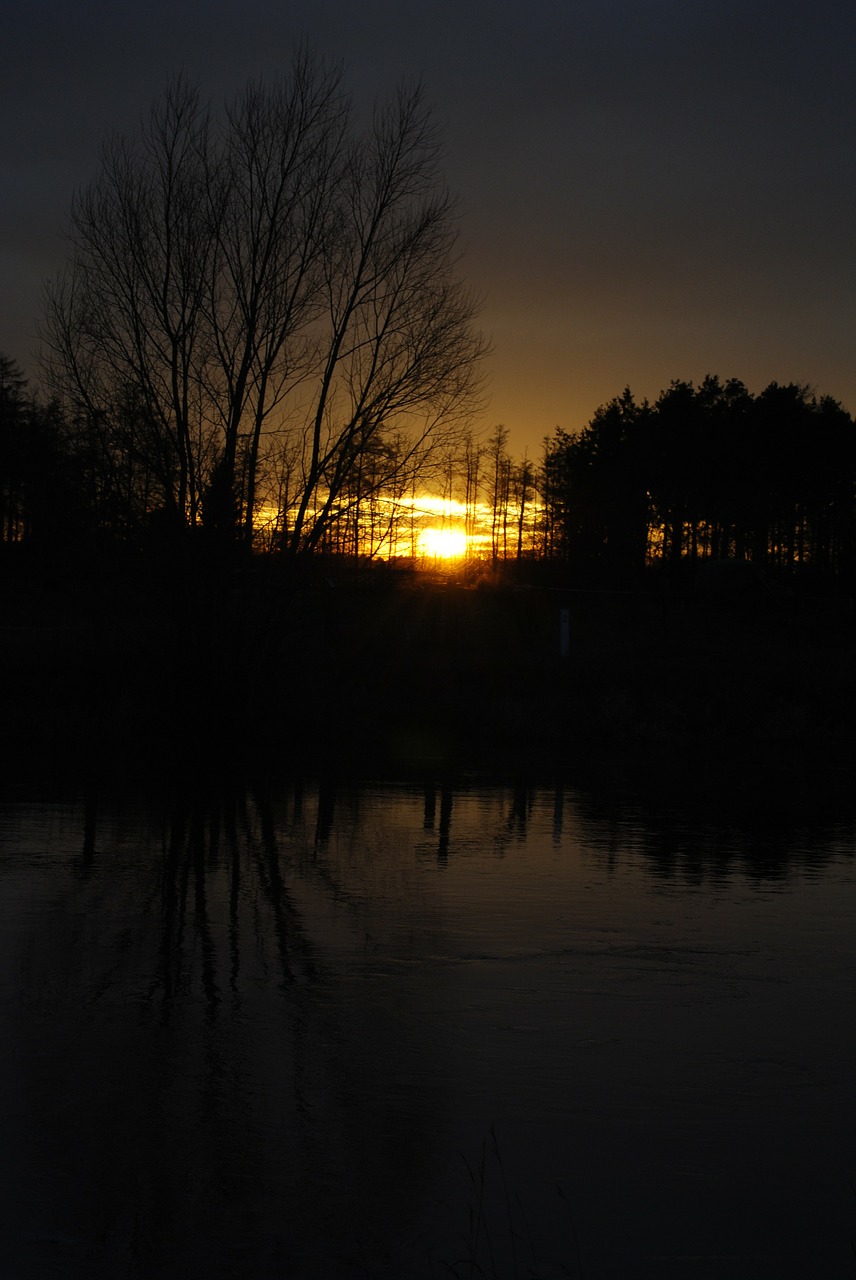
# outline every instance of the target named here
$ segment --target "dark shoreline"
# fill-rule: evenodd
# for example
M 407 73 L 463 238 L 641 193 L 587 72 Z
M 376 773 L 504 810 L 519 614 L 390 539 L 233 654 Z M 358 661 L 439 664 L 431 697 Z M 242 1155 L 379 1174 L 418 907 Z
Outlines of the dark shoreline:
M 264 574 L 191 584 L 101 574 L 84 577 L 6 575 L 0 646 L 4 729 L 0 754 L 5 778 L 60 775 L 234 775 L 279 769 L 437 770 L 505 775 L 591 768 L 629 775 L 718 776 L 723 771 L 846 780 L 854 763 L 856 622 L 845 599 L 780 603 L 753 596 L 721 599 L 646 586 L 630 591 L 590 591 L 390 574 L 334 578 L 319 574 L 297 586 Z M 570 653 L 560 654 L 560 610 L 569 610 Z

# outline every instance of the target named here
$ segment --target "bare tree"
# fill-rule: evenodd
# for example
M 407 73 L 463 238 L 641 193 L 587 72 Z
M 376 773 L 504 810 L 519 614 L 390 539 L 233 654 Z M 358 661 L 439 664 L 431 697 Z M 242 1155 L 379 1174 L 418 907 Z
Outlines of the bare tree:
M 524 534 L 526 527 L 526 514 L 529 506 L 535 497 L 533 466 L 528 456 L 528 451 L 524 451 L 524 455 L 520 464 L 512 469 L 511 484 L 517 507 L 517 531 L 516 560 L 520 560 L 523 554 Z
M 375 471 L 375 486 L 391 486 L 401 471 L 429 467 L 451 432 L 456 434 L 462 417 L 472 406 L 484 344 L 472 330 L 475 299 L 455 276 L 453 205 L 447 192 L 438 185 L 436 136 L 420 92 L 402 92 L 376 112 L 371 132 L 350 147 L 339 193 L 337 226 L 328 263 L 324 314 L 316 327 L 319 357 L 305 430 L 306 448 L 303 495 L 294 520 L 291 547 L 314 546 L 359 457 L 393 430 L 401 446 L 388 454 L 393 466 Z
M 468 542 L 468 554 L 471 555 L 479 523 L 479 502 L 482 479 L 481 468 L 484 449 L 481 442 L 469 431 L 463 440 L 463 450 L 462 463 L 464 470 L 465 529 Z
M 182 78 L 174 82 L 136 136 L 111 140 L 103 149 L 99 174 L 71 208 L 72 255 L 63 274 L 47 288 L 42 336 L 50 385 L 101 427 L 124 475 L 127 454 L 142 476 L 143 507 L 163 507 L 185 526 L 203 522 L 251 539 L 260 513 L 282 548 L 296 554 L 316 548 L 356 487 L 362 503 L 427 467 L 476 403 L 484 343 L 473 327 L 476 300 L 458 278 L 454 203 L 440 180 L 438 138 L 420 90 L 401 90 L 376 109 L 371 127 L 358 132 L 338 74 L 302 51 L 287 78 L 269 87 L 254 84 L 216 116 Z M 133 433 L 124 428 L 129 402 L 135 406 Z
M 494 564 L 500 557 L 501 547 L 504 560 L 507 554 L 507 532 L 510 491 L 511 461 L 507 453 L 508 429 L 502 424 L 497 424 L 487 443 L 490 472 L 491 520 L 491 553 Z
M 47 287 L 43 331 L 50 382 L 107 431 L 117 451 L 135 447 L 120 427 L 128 400 L 133 400 L 149 429 L 136 435 L 146 451 L 139 460 L 156 481 L 160 505 L 194 523 L 200 511 L 201 473 L 210 461 L 210 442 L 203 428 L 206 409 L 203 372 L 209 352 L 205 311 L 206 291 L 215 247 L 207 225 L 204 158 L 209 125 L 195 95 L 183 81 L 175 82 L 137 139 L 114 138 L 102 148 L 100 176 L 73 202 L 70 232 L 75 254 L 62 275 Z
M 262 449 L 263 435 L 273 418 L 273 437 L 304 379 L 311 379 L 319 353 L 311 331 L 323 313 L 329 246 L 334 233 L 343 149 L 347 146 L 348 111 L 339 91 L 339 72 L 320 68 L 305 54 L 296 59 L 290 79 L 267 89 L 251 84 L 238 102 L 226 108 L 226 129 L 220 146 L 209 159 L 207 188 L 211 227 L 216 233 L 216 270 L 212 283 L 209 317 L 216 356 L 211 387 L 213 404 L 220 410 L 223 439 L 219 462 L 228 486 L 242 498 L 241 520 L 246 535 L 251 538 L 260 480 L 269 479 L 269 452 Z

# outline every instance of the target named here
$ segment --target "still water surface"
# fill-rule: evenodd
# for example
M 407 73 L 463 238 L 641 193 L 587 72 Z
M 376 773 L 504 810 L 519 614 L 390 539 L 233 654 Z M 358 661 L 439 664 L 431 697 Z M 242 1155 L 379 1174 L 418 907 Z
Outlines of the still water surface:
M 691 809 L 646 809 L 617 795 L 552 786 L 346 784 L 329 781 L 177 796 L 7 796 L 0 806 L 0 1085 L 2 1089 L 2 1274 L 12 1277 L 211 1277 L 402 1280 L 454 1276 L 795 1278 L 856 1276 L 856 837 L 849 817 L 808 824 L 752 800 L 730 817 L 715 793 Z

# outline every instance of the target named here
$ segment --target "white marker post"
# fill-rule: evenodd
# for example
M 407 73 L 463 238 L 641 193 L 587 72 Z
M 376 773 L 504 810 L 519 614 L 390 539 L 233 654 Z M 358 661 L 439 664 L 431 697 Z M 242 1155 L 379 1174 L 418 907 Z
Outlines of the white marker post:
M 560 610 L 560 657 L 565 658 L 569 657 L 570 639 L 570 610 L 566 608 Z

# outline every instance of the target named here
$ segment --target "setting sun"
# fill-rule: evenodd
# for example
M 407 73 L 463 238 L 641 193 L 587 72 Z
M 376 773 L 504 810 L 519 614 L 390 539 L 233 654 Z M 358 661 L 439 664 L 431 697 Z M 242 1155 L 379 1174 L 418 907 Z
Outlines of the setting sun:
M 467 534 L 462 530 L 443 528 L 429 527 L 421 530 L 419 534 L 419 550 L 424 557 L 444 559 L 457 559 L 465 556 L 467 549 Z

